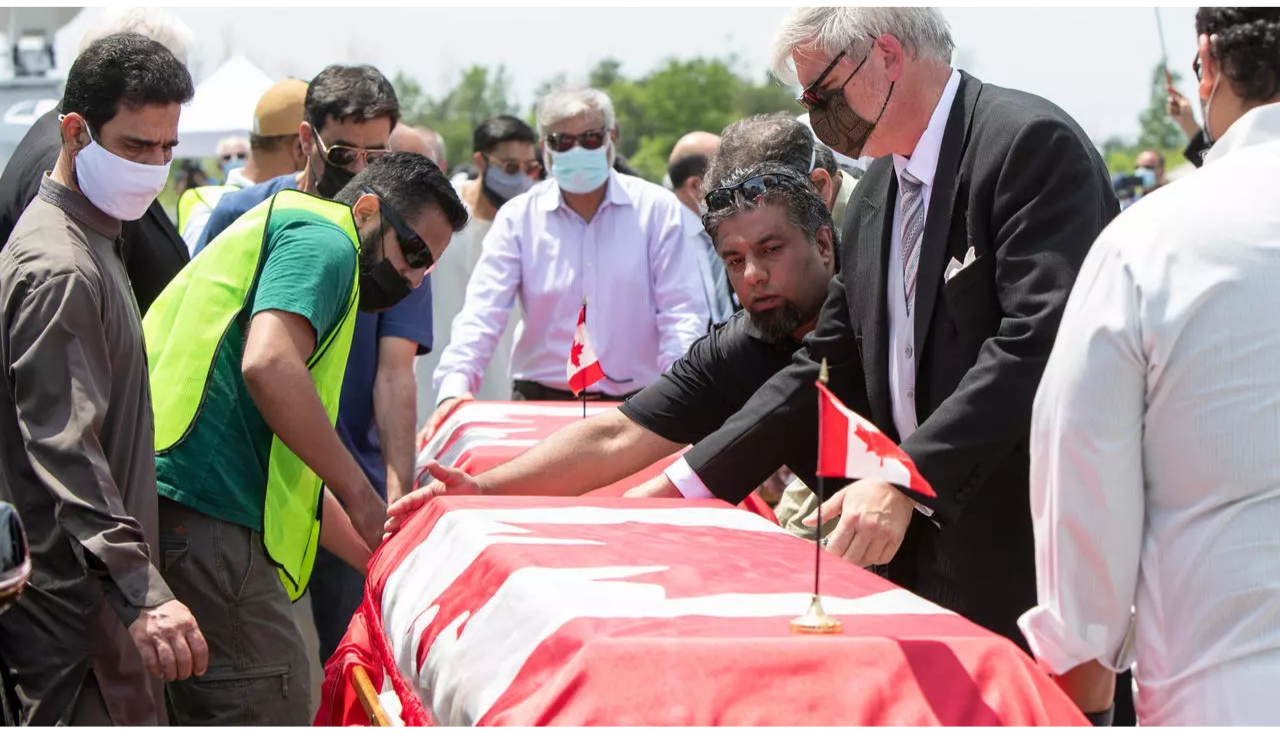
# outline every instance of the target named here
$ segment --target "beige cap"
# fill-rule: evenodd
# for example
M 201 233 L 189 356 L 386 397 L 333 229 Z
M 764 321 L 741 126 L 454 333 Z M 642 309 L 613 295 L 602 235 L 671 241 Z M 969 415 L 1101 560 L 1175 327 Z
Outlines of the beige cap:
M 256 136 L 271 137 L 298 134 L 300 124 L 303 120 L 305 98 L 308 87 L 307 83 L 299 79 L 287 78 L 276 83 L 267 90 L 260 99 L 255 110 L 252 132 Z

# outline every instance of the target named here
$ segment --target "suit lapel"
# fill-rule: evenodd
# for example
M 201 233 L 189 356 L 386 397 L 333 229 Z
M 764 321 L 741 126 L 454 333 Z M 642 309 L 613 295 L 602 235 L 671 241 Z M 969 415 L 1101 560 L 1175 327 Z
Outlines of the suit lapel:
M 857 217 L 846 228 L 846 237 L 855 252 L 846 252 L 855 268 L 850 283 L 856 295 L 849 303 L 858 305 L 852 318 L 862 339 L 862 356 L 866 378 L 868 398 L 873 414 L 870 419 L 885 430 L 893 428 L 888 376 L 888 322 L 886 296 L 886 280 L 892 227 L 893 203 L 898 188 L 891 157 L 885 157 L 874 162 L 860 182 L 851 206 L 857 204 Z
M 957 182 L 961 159 L 968 136 L 971 118 L 981 86 L 978 80 L 961 71 L 961 79 L 947 120 L 933 183 L 918 267 L 914 309 L 914 342 L 917 367 L 924 352 L 932 316 L 941 287 L 943 271 L 948 259 L 948 240 L 952 226 L 952 217 L 958 191 Z

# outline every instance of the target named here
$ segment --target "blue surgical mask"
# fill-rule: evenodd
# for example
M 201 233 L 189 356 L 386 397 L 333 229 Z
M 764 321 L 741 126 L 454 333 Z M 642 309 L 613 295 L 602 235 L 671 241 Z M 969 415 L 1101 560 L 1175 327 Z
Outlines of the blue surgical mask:
M 589 150 L 576 146 L 570 150 L 562 153 L 548 150 L 551 162 L 552 173 L 561 189 L 566 192 L 578 194 L 585 194 L 596 190 L 605 184 L 608 179 L 610 168 L 608 153 L 612 145 L 611 141 L 595 150 Z
M 1143 187 L 1145 192 L 1149 192 L 1156 187 L 1157 178 L 1154 170 L 1147 167 L 1139 167 L 1135 169 L 1135 176 L 1141 179 Z
M 533 178 L 521 171 L 509 174 L 494 165 L 488 165 L 485 170 L 482 185 L 504 202 L 514 198 L 530 189 L 536 183 Z

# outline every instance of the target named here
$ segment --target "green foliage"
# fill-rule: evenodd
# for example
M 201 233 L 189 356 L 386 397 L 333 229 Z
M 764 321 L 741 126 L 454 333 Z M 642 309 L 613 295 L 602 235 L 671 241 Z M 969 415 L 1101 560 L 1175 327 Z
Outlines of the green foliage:
M 471 160 L 474 128 L 481 122 L 496 115 L 518 113 L 516 106 L 506 97 L 509 80 L 506 69 L 500 66 L 495 69 L 474 65 L 463 72 L 460 81 L 445 95 L 437 100 L 429 97 L 415 80 L 400 72 L 393 82 L 401 105 L 402 117 L 409 124 L 426 126 L 438 132 L 445 140 L 450 167 Z
M 1139 115 L 1139 134 L 1136 140 L 1128 140 L 1118 137 L 1109 138 L 1102 146 L 1103 157 L 1111 174 L 1132 173 L 1137 155 L 1144 150 L 1157 150 L 1165 156 L 1167 170 L 1177 165 L 1187 141 L 1185 136 L 1176 123 L 1167 114 L 1166 105 L 1168 97 L 1164 67 L 1157 64 L 1153 71 L 1149 104 Z M 1173 72 L 1172 77 L 1175 86 L 1182 80 L 1179 74 Z
M 697 130 L 718 132 L 733 121 L 752 114 L 780 111 L 801 113 L 789 90 L 768 78 L 757 84 L 731 71 L 736 60 L 697 58 L 684 60 L 670 59 L 657 69 L 638 79 L 625 76 L 622 62 L 613 58 L 601 60 L 587 75 L 587 84 L 607 91 L 612 98 L 620 132 L 619 150 L 641 174 L 653 182 L 662 179 L 671 149 L 683 134 Z M 474 66 L 464 72 L 457 85 L 439 101 L 429 98 L 415 80 L 401 73 L 394 82 L 406 121 L 431 127 L 446 138 L 451 166 L 470 160 L 472 132 L 476 124 L 495 114 L 520 114 L 506 96 L 509 81 L 505 69 Z M 566 84 L 567 78 L 563 73 L 538 85 L 535 100 Z M 534 125 L 534 112 L 531 108 L 522 117 Z

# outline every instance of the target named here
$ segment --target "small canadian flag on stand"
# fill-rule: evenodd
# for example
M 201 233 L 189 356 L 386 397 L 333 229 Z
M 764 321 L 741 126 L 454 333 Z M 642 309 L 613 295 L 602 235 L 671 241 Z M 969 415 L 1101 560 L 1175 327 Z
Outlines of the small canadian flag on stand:
M 605 377 L 596 355 L 591 347 L 585 323 L 586 304 L 584 299 L 578 318 L 574 339 L 567 364 L 567 377 L 570 388 L 576 397 L 589 387 Z
M 817 474 L 822 477 L 857 479 L 875 478 L 913 491 L 927 497 L 936 497 L 935 492 L 919 472 L 910 457 L 873 424 L 846 407 L 820 380 L 817 384 L 819 395 L 819 452 Z

